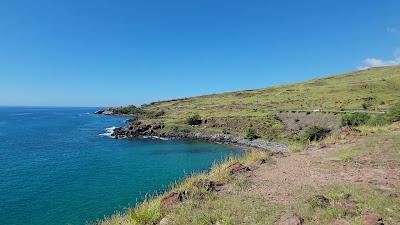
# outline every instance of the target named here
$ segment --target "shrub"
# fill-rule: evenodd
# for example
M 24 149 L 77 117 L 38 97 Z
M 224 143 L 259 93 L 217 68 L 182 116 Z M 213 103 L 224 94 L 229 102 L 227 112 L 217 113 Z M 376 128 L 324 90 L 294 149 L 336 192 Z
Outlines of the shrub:
M 363 109 L 367 109 L 371 107 L 372 106 L 372 102 L 368 101 L 369 102 L 363 102 L 362 105 Z
M 392 122 L 395 122 L 400 121 L 400 104 L 397 104 L 393 106 L 389 111 L 388 116 L 387 114 L 388 119 Z
M 257 135 L 255 130 L 251 128 L 250 128 L 246 130 L 245 136 L 246 138 L 251 140 L 259 138 L 259 136 Z
M 314 126 L 309 128 L 305 131 L 305 139 L 309 141 L 319 141 L 323 139 L 328 133 L 329 135 L 330 129 L 325 128 L 317 126 Z
M 158 118 L 165 115 L 165 111 L 161 110 L 162 111 L 147 111 L 144 113 L 147 118 L 154 119 Z
M 353 113 L 351 114 L 346 114 L 342 116 L 342 125 L 345 126 L 357 126 L 361 125 L 366 124 L 370 117 L 368 114 L 364 113 Z
M 140 113 L 141 111 L 141 109 L 134 106 L 134 105 L 131 105 L 127 106 L 115 107 L 110 110 L 112 110 L 114 114 L 127 114 L 125 115 Z
M 230 134 L 230 131 L 228 129 L 224 128 L 222 131 L 223 134 Z
M 367 123 L 368 125 L 377 126 L 385 125 L 389 123 L 391 121 L 389 120 L 387 115 L 379 114 L 380 115 L 375 115 L 370 118 Z
M 188 118 L 187 117 L 186 123 L 189 125 L 198 125 L 202 123 L 201 118 L 199 114 L 194 114 L 196 115 L 193 115 Z

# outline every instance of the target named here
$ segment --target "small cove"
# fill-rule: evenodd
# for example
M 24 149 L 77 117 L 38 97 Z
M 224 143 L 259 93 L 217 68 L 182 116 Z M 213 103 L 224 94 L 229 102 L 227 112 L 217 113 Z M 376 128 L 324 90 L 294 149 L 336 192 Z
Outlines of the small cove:
M 100 219 L 117 211 L 122 211 L 142 200 L 148 194 L 164 191 L 172 182 L 180 180 L 192 173 L 208 170 L 213 162 L 218 162 L 231 155 L 239 155 L 243 152 L 237 147 L 192 141 L 148 139 L 126 140 L 116 140 L 102 135 L 107 127 L 122 126 L 127 117 L 115 117 L 94 115 L 95 108 L 54 108 L 32 107 L 0 107 L 0 224 L 31 224 L 35 225 L 66 224 L 80 225 Z

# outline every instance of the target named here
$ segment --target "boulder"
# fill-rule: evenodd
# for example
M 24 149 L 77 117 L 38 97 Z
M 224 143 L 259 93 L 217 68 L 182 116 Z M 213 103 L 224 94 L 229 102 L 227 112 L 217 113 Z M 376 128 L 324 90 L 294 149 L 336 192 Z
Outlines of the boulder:
M 369 213 L 361 216 L 361 223 L 364 225 L 384 225 L 382 217 L 379 216 L 379 215 L 371 213 Z
M 189 193 L 186 191 L 182 191 L 180 192 L 173 192 L 167 195 L 162 199 L 161 204 L 162 208 L 166 209 L 170 209 L 175 207 L 177 203 L 181 202 L 189 198 Z
M 278 225 L 300 225 L 304 224 L 304 219 L 302 218 L 298 215 L 294 213 L 286 213 L 282 215 L 278 218 L 278 219 L 275 224 Z
M 245 166 L 242 164 L 238 162 L 234 163 L 229 166 L 228 167 L 229 172 L 232 174 L 240 173 L 244 172 L 251 171 L 251 169 L 249 167 Z
M 103 110 L 99 110 L 94 113 L 96 114 L 101 114 L 105 111 Z

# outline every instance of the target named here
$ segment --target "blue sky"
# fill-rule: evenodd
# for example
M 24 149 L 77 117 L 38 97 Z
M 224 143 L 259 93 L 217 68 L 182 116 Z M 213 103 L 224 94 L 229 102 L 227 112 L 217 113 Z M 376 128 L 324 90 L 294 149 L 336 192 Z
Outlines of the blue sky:
M 135 1 L 77 0 L 1 0 L 0 5 L 0 105 L 108 106 L 131 104 L 137 105 L 158 100 L 246 89 L 260 88 L 273 85 L 310 79 L 321 76 L 345 72 L 370 66 L 394 65 L 400 63 L 400 1 L 345 0 L 325 1 L 314 1 L 204 0 L 200 1 L 152 0 Z

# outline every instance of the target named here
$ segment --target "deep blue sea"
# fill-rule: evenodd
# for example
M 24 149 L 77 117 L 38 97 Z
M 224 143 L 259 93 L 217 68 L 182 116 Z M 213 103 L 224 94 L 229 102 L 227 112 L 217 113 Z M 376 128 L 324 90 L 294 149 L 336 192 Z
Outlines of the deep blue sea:
M 232 154 L 241 154 L 240 150 L 231 146 L 187 141 L 147 139 L 129 140 L 117 140 L 99 134 L 105 133 L 105 128 L 123 125 L 127 118 L 96 115 L 92 114 L 97 108 L 55 108 L 33 107 L 0 107 L 0 225 L 58 225 L 69 224 L 78 225 L 111 215 L 117 211 L 123 212 L 128 206 L 133 206 L 144 198 L 146 194 L 164 190 L 172 182 L 177 181 L 194 172 L 208 170 L 213 162 L 221 160 Z

